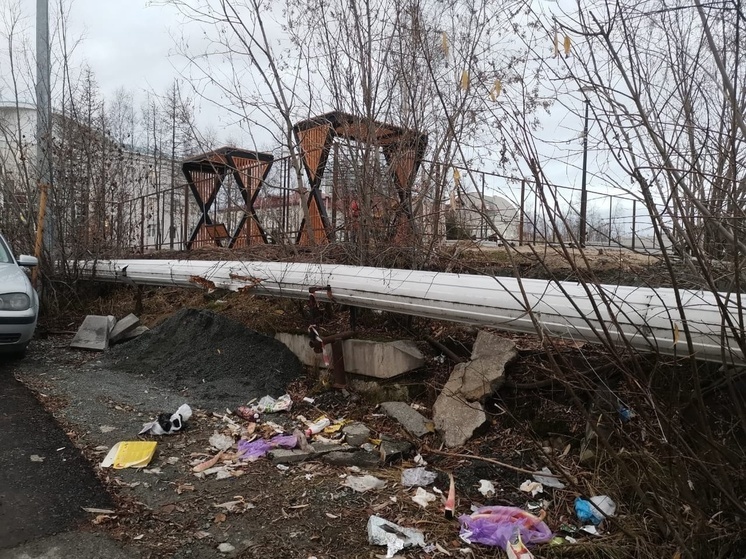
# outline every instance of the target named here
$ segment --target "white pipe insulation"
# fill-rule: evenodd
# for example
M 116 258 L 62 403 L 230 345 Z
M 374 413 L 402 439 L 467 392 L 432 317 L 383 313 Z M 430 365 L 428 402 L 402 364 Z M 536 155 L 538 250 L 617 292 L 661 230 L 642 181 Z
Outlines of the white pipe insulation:
M 610 285 L 597 285 L 524 279 L 342 265 L 238 261 L 143 260 L 116 260 L 78 263 L 84 276 L 99 280 L 161 286 L 204 287 L 206 280 L 216 287 L 234 291 L 253 286 L 252 294 L 307 299 L 312 286 L 330 286 L 334 301 L 341 304 L 526 333 L 537 333 L 529 309 L 546 334 L 597 343 L 604 339 L 619 345 L 625 339 L 636 349 L 680 357 L 688 356 L 683 317 L 693 338 L 694 358 L 734 365 L 746 364 L 733 332 L 743 337 L 741 310 L 733 294 L 679 290 L 685 317 L 677 308 L 674 290 Z M 326 292 L 320 289 L 316 294 L 320 301 L 326 299 Z M 721 312 L 717 296 L 727 311 Z

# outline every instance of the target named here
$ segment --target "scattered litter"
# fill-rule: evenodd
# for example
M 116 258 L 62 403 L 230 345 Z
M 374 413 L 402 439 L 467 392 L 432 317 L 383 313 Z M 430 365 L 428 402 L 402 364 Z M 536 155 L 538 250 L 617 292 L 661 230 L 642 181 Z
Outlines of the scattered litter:
M 626 407 L 622 406 L 618 409 L 618 413 L 623 423 L 629 422 L 632 419 L 638 415 L 634 411 Z
M 401 484 L 405 487 L 427 486 L 433 483 L 437 477 L 437 473 L 426 470 L 424 467 L 416 467 L 416 468 L 403 469 L 401 476 Z
M 276 467 L 279 470 L 284 472 L 289 470 L 290 468 L 290 467 L 284 464 L 277 464 Z
M 591 535 L 600 535 L 596 526 L 594 525 L 585 525 L 580 528 L 580 530 Z
M 212 536 L 209 532 L 205 531 L 198 531 L 194 533 L 194 536 L 199 540 Z
M 343 484 L 343 485 L 352 489 L 357 492 L 363 493 L 370 490 L 381 489 L 386 486 L 386 482 L 371 475 L 366 475 L 362 476 L 347 476 Z
M 90 513 L 97 514 L 105 514 L 110 515 L 115 514 L 115 510 L 97 508 L 93 507 L 81 507 L 83 511 Z
M 251 442 L 243 440 L 239 441 L 238 446 L 238 459 L 245 460 L 252 462 L 264 457 L 271 450 L 278 447 L 286 448 L 290 449 L 295 448 L 298 443 L 297 438 L 293 435 L 277 435 L 268 440 L 260 439 Z
M 397 552 L 405 548 L 417 546 L 424 547 L 425 545 L 424 535 L 420 531 L 399 526 L 384 519 L 378 516 L 373 515 L 369 519 L 367 526 L 368 536 L 368 540 L 371 545 L 387 546 L 387 551 L 386 558 L 393 558 Z
M 180 461 L 179 457 L 174 456 L 166 459 L 166 463 L 170 465 L 174 465 Z
M 176 412 L 170 415 L 166 413 L 159 414 L 156 420 L 143 424 L 143 427 L 138 434 L 140 435 L 148 433 L 154 435 L 172 434 L 181 430 L 186 422 L 192 417 L 192 410 L 188 404 L 184 404 L 178 408 Z
M 304 397 L 303 400 L 303 402 L 307 403 L 312 404 L 316 401 L 314 400 L 316 399 L 308 397 Z
M 241 406 L 236 409 L 236 415 L 248 421 L 254 422 L 258 420 L 260 416 L 255 410 L 249 407 L 245 406 Z
M 236 548 L 232 545 L 226 542 L 219 544 L 217 548 L 219 552 L 224 553 L 230 553 L 234 551 L 235 549 Z
M 509 559 L 535 559 L 531 553 L 526 547 L 522 540 L 519 529 L 515 529 L 513 535 L 506 545 L 505 550 Z
M 103 425 L 99 427 L 101 433 L 108 433 L 117 429 L 113 426 Z
M 448 496 L 445 503 L 445 509 L 444 514 L 447 519 L 453 519 L 455 511 L 455 502 L 456 498 L 455 489 L 455 482 L 452 473 L 449 473 L 449 489 Z
M 615 516 L 616 508 L 616 504 L 609 496 L 593 496 L 589 501 L 578 497 L 575 501 L 575 509 L 578 519 L 582 522 L 590 522 L 595 525 L 601 524 L 605 517 L 611 517 Z
M 432 494 L 420 486 L 411 500 L 423 508 L 427 508 L 429 504 L 437 499 L 436 495 Z
M 286 394 L 276 399 L 268 395 L 261 398 L 258 403 L 248 407 L 257 413 L 276 413 L 290 410 L 292 406 L 292 400 L 290 394 Z
M 45 459 L 46 458 L 41 456 L 34 454 L 30 456 L 30 461 L 33 462 L 40 462 L 38 463 L 44 462 Z
M 535 481 L 541 484 L 545 487 L 560 489 L 564 489 L 566 487 L 564 483 L 557 478 L 552 476 L 553 475 L 550 469 L 546 467 L 542 467 L 541 473 L 550 475 L 544 475 L 536 474 L 532 477 Z
M 227 512 L 236 513 L 241 513 L 247 510 L 255 508 L 254 503 L 246 502 L 244 497 L 240 496 L 236 496 L 234 500 L 218 504 L 212 505 L 216 508 L 224 508 Z
M 143 469 L 143 472 L 147 474 L 158 475 L 162 473 L 162 471 L 160 467 L 155 467 L 157 468 L 147 469 Z
M 427 466 L 427 463 L 423 457 L 418 452 L 414 458 L 413 460 L 416 465 L 422 467 Z
M 204 472 L 209 469 L 213 467 L 221 458 L 223 454 L 223 451 L 221 451 L 213 457 L 201 463 L 200 463 L 193 467 L 192 471 L 196 473 Z
M 216 479 L 218 480 L 227 479 L 231 477 L 233 477 L 230 471 L 224 467 L 219 469 L 216 473 Z
M 521 484 L 519 489 L 524 492 L 529 493 L 533 496 L 535 496 L 539 493 L 542 493 L 544 490 L 542 484 L 535 481 L 527 480 Z
M 542 520 L 530 513 L 515 507 L 494 506 L 490 507 L 481 507 L 470 515 L 463 515 L 458 518 L 461 525 L 460 538 L 467 543 L 478 543 L 497 547 L 505 549 L 517 528 L 520 534 L 521 540 L 527 544 L 548 542 L 553 536 L 552 532 Z
M 232 437 L 222 434 L 218 433 L 214 433 L 210 436 L 208 441 L 210 445 L 220 451 L 224 451 L 229 449 L 234 445 L 234 440 Z
M 486 480 L 480 480 L 480 486 L 478 490 L 482 495 L 486 497 L 492 497 L 495 493 L 495 488 L 493 482 Z
M 157 444 L 155 441 L 123 441 L 115 444 L 110 450 L 100 465 L 101 468 L 113 467 L 114 469 L 137 468 L 145 468 L 150 462 L 155 452 Z
M 327 417 L 322 417 L 315 422 L 308 425 L 309 428 L 305 430 L 306 437 L 310 437 L 319 433 L 324 430 L 331 425 L 331 421 Z

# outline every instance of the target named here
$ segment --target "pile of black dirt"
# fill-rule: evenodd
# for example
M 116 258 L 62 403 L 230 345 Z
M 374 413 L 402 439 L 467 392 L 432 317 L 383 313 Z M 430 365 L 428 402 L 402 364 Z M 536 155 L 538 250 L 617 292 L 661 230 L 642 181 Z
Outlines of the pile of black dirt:
M 113 348 L 107 355 L 103 363 L 107 369 L 148 377 L 156 384 L 180 392 L 190 403 L 204 407 L 216 406 L 220 408 L 234 407 L 265 395 L 277 397 L 285 393 L 287 385 L 301 375 L 303 368 L 297 357 L 281 342 L 249 329 L 237 322 L 206 310 L 181 309 L 156 327 L 134 340 Z

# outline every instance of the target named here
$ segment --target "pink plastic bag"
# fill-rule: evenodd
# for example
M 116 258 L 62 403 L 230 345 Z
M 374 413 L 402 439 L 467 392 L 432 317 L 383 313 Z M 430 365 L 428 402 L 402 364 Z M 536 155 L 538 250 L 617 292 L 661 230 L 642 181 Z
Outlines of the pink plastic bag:
M 461 525 L 460 537 L 468 543 L 476 543 L 504 548 L 513 535 L 516 529 L 520 532 L 521 539 L 527 544 L 548 542 L 553 535 L 550 529 L 541 519 L 530 513 L 516 507 L 493 506 L 480 508 L 470 515 L 463 515 L 458 518 Z
M 255 461 L 265 456 L 271 450 L 278 447 L 289 448 L 294 448 L 297 444 L 297 437 L 293 435 L 277 435 L 269 440 L 260 439 L 250 442 L 243 440 L 238 442 L 238 457 L 242 460 Z

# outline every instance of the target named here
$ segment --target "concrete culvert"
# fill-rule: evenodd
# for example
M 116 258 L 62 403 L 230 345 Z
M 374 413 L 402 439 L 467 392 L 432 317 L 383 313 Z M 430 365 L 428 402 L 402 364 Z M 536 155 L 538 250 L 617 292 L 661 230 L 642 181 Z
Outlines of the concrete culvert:
M 156 327 L 132 341 L 114 348 L 103 358 L 108 369 L 144 376 L 164 388 L 180 391 L 187 402 L 203 407 L 232 408 L 268 394 L 276 398 L 285 393 L 287 385 L 302 373 L 303 367 L 295 355 L 281 342 L 252 330 L 235 321 L 206 310 L 181 309 Z

